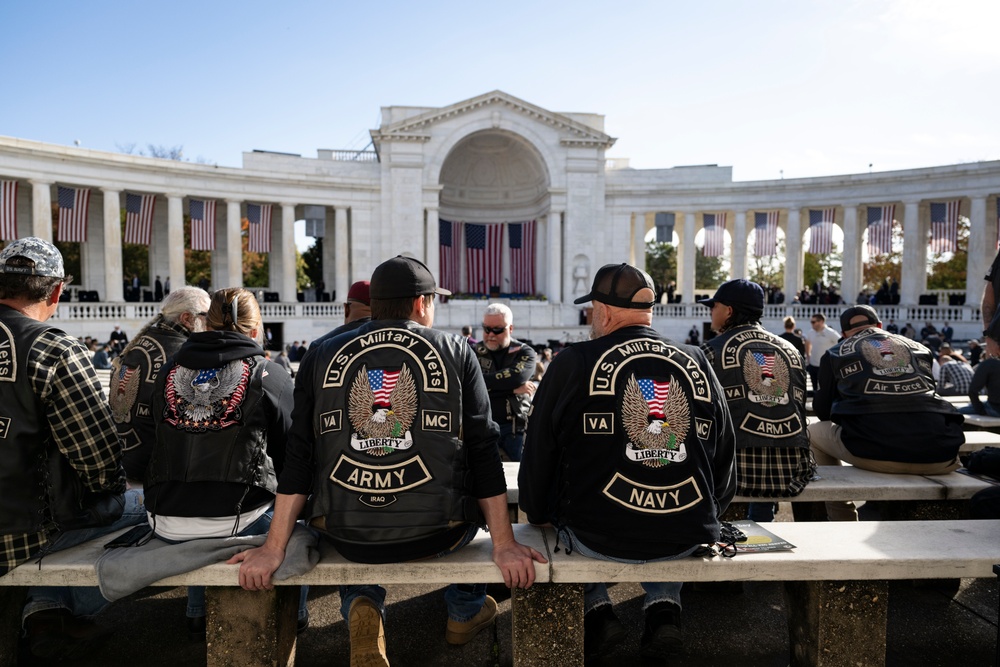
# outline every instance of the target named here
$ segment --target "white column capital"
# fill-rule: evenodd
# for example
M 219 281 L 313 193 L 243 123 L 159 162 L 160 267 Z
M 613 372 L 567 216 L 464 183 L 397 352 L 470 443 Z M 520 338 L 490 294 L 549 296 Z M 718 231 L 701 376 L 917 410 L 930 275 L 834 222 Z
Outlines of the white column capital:
M 32 185 L 37 187 L 52 186 L 54 183 L 54 181 L 39 179 L 28 179 L 28 183 Z

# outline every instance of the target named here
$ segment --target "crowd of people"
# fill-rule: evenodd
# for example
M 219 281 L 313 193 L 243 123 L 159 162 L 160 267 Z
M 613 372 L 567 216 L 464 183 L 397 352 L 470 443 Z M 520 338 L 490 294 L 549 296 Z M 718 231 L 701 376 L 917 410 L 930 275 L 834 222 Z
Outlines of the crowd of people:
M 748 517 L 771 522 L 777 509 L 771 499 L 799 495 L 813 477 L 816 465 L 841 463 L 891 473 L 943 474 L 957 468 L 963 416 L 937 393 L 974 389 L 984 367 L 985 411 L 1000 403 L 1000 351 L 993 342 L 972 375 L 952 345 L 950 327 L 921 333 L 941 340 L 937 350 L 883 327 L 875 309 L 863 304 L 842 311 L 837 332 L 817 312 L 803 333 L 789 317 L 780 336 L 761 326 L 768 291 L 747 279 L 728 281 L 700 303 L 708 309 L 713 336 L 703 343 L 695 327 L 679 345 L 651 327 L 657 291 L 648 273 L 624 263 L 602 266 L 578 304 L 592 303 L 592 338 L 552 353 L 515 338 L 514 313 L 503 303 L 488 304 L 482 315 L 482 339 L 434 330 L 436 297 L 449 295 L 421 261 L 401 256 L 386 260 L 365 280 L 350 286 L 343 324 L 310 344 L 296 341 L 272 361 L 257 299 L 241 286 L 214 291 L 187 286 L 166 294 L 160 312 L 131 340 L 116 326 L 109 398 L 105 399 L 90 353 L 82 343 L 49 324 L 67 277 L 58 249 L 39 238 L 10 242 L 0 253 L 0 333 L 17 353 L 0 359 L 8 456 L 0 464 L 5 500 L 0 503 L 0 576 L 21 563 L 133 525 L 98 576 L 113 577 L 115 595 L 127 595 L 155 580 L 221 560 L 238 565 L 240 586 L 259 591 L 312 567 L 301 551 L 323 539 L 356 563 L 386 563 L 444 556 L 464 548 L 482 528 L 488 531 L 494 561 L 508 587 L 529 588 L 544 555 L 514 540 L 501 459 L 519 461 L 519 504 L 531 523 L 553 528 L 565 549 L 593 559 L 639 564 L 684 558 L 720 540 L 721 517 L 736 494 L 769 500 L 751 503 Z M 93 588 L 29 588 L 22 614 L 25 644 L 32 654 L 46 660 L 82 654 L 108 634 L 92 617 L 109 601 Z M 350 637 L 351 665 L 388 665 L 384 587 L 375 581 L 338 587 Z M 645 581 L 640 655 L 665 660 L 683 650 L 681 583 Z M 498 606 L 483 584 L 452 584 L 445 589 L 444 641 L 464 645 L 494 623 Z M 627 637 L 603 583 L 584 586 L 584 651 L 588 659 L 605 655 Z M 185 611 L 192 639 L 205 636 L 205 592 L 191 586 Z M 830 520 L 858 520 L 851 503 L 828 503 Z M 308 589 L 299 589 L 298 630 L 309 627 Z M 804 411 L 809 383 L 820 422 L 808 425 Z M 990 322 L 986 336 L 1000 336 L 1000 325 Z M 249 542 L 233 552 L 234 537 Z

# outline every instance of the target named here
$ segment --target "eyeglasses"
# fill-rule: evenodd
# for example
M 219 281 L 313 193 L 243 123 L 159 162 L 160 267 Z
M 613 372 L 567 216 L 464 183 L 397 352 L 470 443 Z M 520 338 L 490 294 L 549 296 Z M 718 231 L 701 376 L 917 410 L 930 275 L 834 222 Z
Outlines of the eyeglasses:
M 487 333 L 491 333 L 495 335 L 499 335 L 505 332 L 508 326 L 498 327 L 492 327 L 483 325 L 483 330 Z

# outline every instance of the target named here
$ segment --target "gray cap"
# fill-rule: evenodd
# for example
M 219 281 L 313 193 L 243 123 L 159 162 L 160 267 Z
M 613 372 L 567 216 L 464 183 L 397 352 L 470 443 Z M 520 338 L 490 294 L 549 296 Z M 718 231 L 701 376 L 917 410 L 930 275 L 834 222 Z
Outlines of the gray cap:
M 63 259 L 58 249 L 49 242 L 37 237 L 26 237 L 10 242 L 0 253 L 0 273 L 43 276 L 61 278 L 65 277 Z M 8 261 L 15 257 L 22 257 L 34 261 L 34 266 L 23 266 L 9 265 Z

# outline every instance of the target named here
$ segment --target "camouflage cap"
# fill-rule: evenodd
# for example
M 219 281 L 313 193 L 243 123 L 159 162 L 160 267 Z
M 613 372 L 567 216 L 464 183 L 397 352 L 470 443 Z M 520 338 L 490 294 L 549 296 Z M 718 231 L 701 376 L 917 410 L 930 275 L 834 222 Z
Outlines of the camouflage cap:
M 0 273 L 31 275 L 61 278 L 65 277 L 63 259 L 58 249 L 52 244 L 38 237 L 26 237 L 10 242 L 0 253 Z M 8 265 L 9 260 L 15 257 L 22 257 L 34 261 L 34 266 L 24 266 Z

